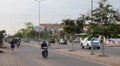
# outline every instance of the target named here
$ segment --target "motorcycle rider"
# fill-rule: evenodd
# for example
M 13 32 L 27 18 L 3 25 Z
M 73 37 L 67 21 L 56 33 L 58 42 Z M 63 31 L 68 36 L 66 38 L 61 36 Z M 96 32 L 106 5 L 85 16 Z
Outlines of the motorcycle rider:
M 45 49 L 42 47 L 48 47 L 46 42 L 44 40 L 41 45 L 41 49 Z
M 44 47 L 48 48 L 48 46 L 46 42 L 44 40 L 43 43 L 41 45 L 41 49 L 45 49 Z M 45 57 L 44 54 L 45 51 L 43 50 L 42 52 L 42 56 Z M 47 52 L 47 57 L 48 55 L 48 50 L 46 50 Z

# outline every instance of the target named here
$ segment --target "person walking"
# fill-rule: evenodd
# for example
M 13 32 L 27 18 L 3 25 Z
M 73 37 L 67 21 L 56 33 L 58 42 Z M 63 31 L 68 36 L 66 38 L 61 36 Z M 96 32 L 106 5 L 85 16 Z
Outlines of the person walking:
M 11 45 L 10 46 L 12 50 L 13 52 L 15 47 L 15 42 L 13 38 L 10 43 Z
M 17 39 L 17 43 L 16 41 L 17 48 L 19 48 L 21 41 L 20 39 Z

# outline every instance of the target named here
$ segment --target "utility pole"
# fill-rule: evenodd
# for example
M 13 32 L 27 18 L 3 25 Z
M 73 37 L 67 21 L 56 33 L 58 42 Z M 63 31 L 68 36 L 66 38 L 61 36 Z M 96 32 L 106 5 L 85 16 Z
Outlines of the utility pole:
M 39 42 L 40 36 L 40 4 L 42 1 L 46 1 L 44 0 L 34 0 L 38 2 L 38 11 L 39 17 L 39 21 L 38 30 L 39 28 L 38 40 Z

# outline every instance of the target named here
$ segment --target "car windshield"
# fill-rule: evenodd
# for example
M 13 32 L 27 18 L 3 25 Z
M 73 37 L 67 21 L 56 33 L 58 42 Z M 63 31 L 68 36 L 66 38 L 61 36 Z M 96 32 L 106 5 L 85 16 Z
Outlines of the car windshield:
M 65 41 L 67 39 L 62 38 L 61 41 Z
M 93 40 L 98 40 L 98 38 L 93 38 Z
M 94 37 L 93 38 L 93 40 L 98 40 L 98 38 Z M 91 40 L 92 38 L 92 37 L 88 37 L 88 40 Z

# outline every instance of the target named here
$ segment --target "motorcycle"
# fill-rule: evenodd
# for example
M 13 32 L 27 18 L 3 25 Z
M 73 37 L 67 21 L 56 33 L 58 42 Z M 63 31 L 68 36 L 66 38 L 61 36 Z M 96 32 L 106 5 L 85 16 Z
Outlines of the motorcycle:
M 43 47 L 42 50 L 43 48 L 42 54 L 43 58 L 47 59 L 48 55 L 48 47 Z

